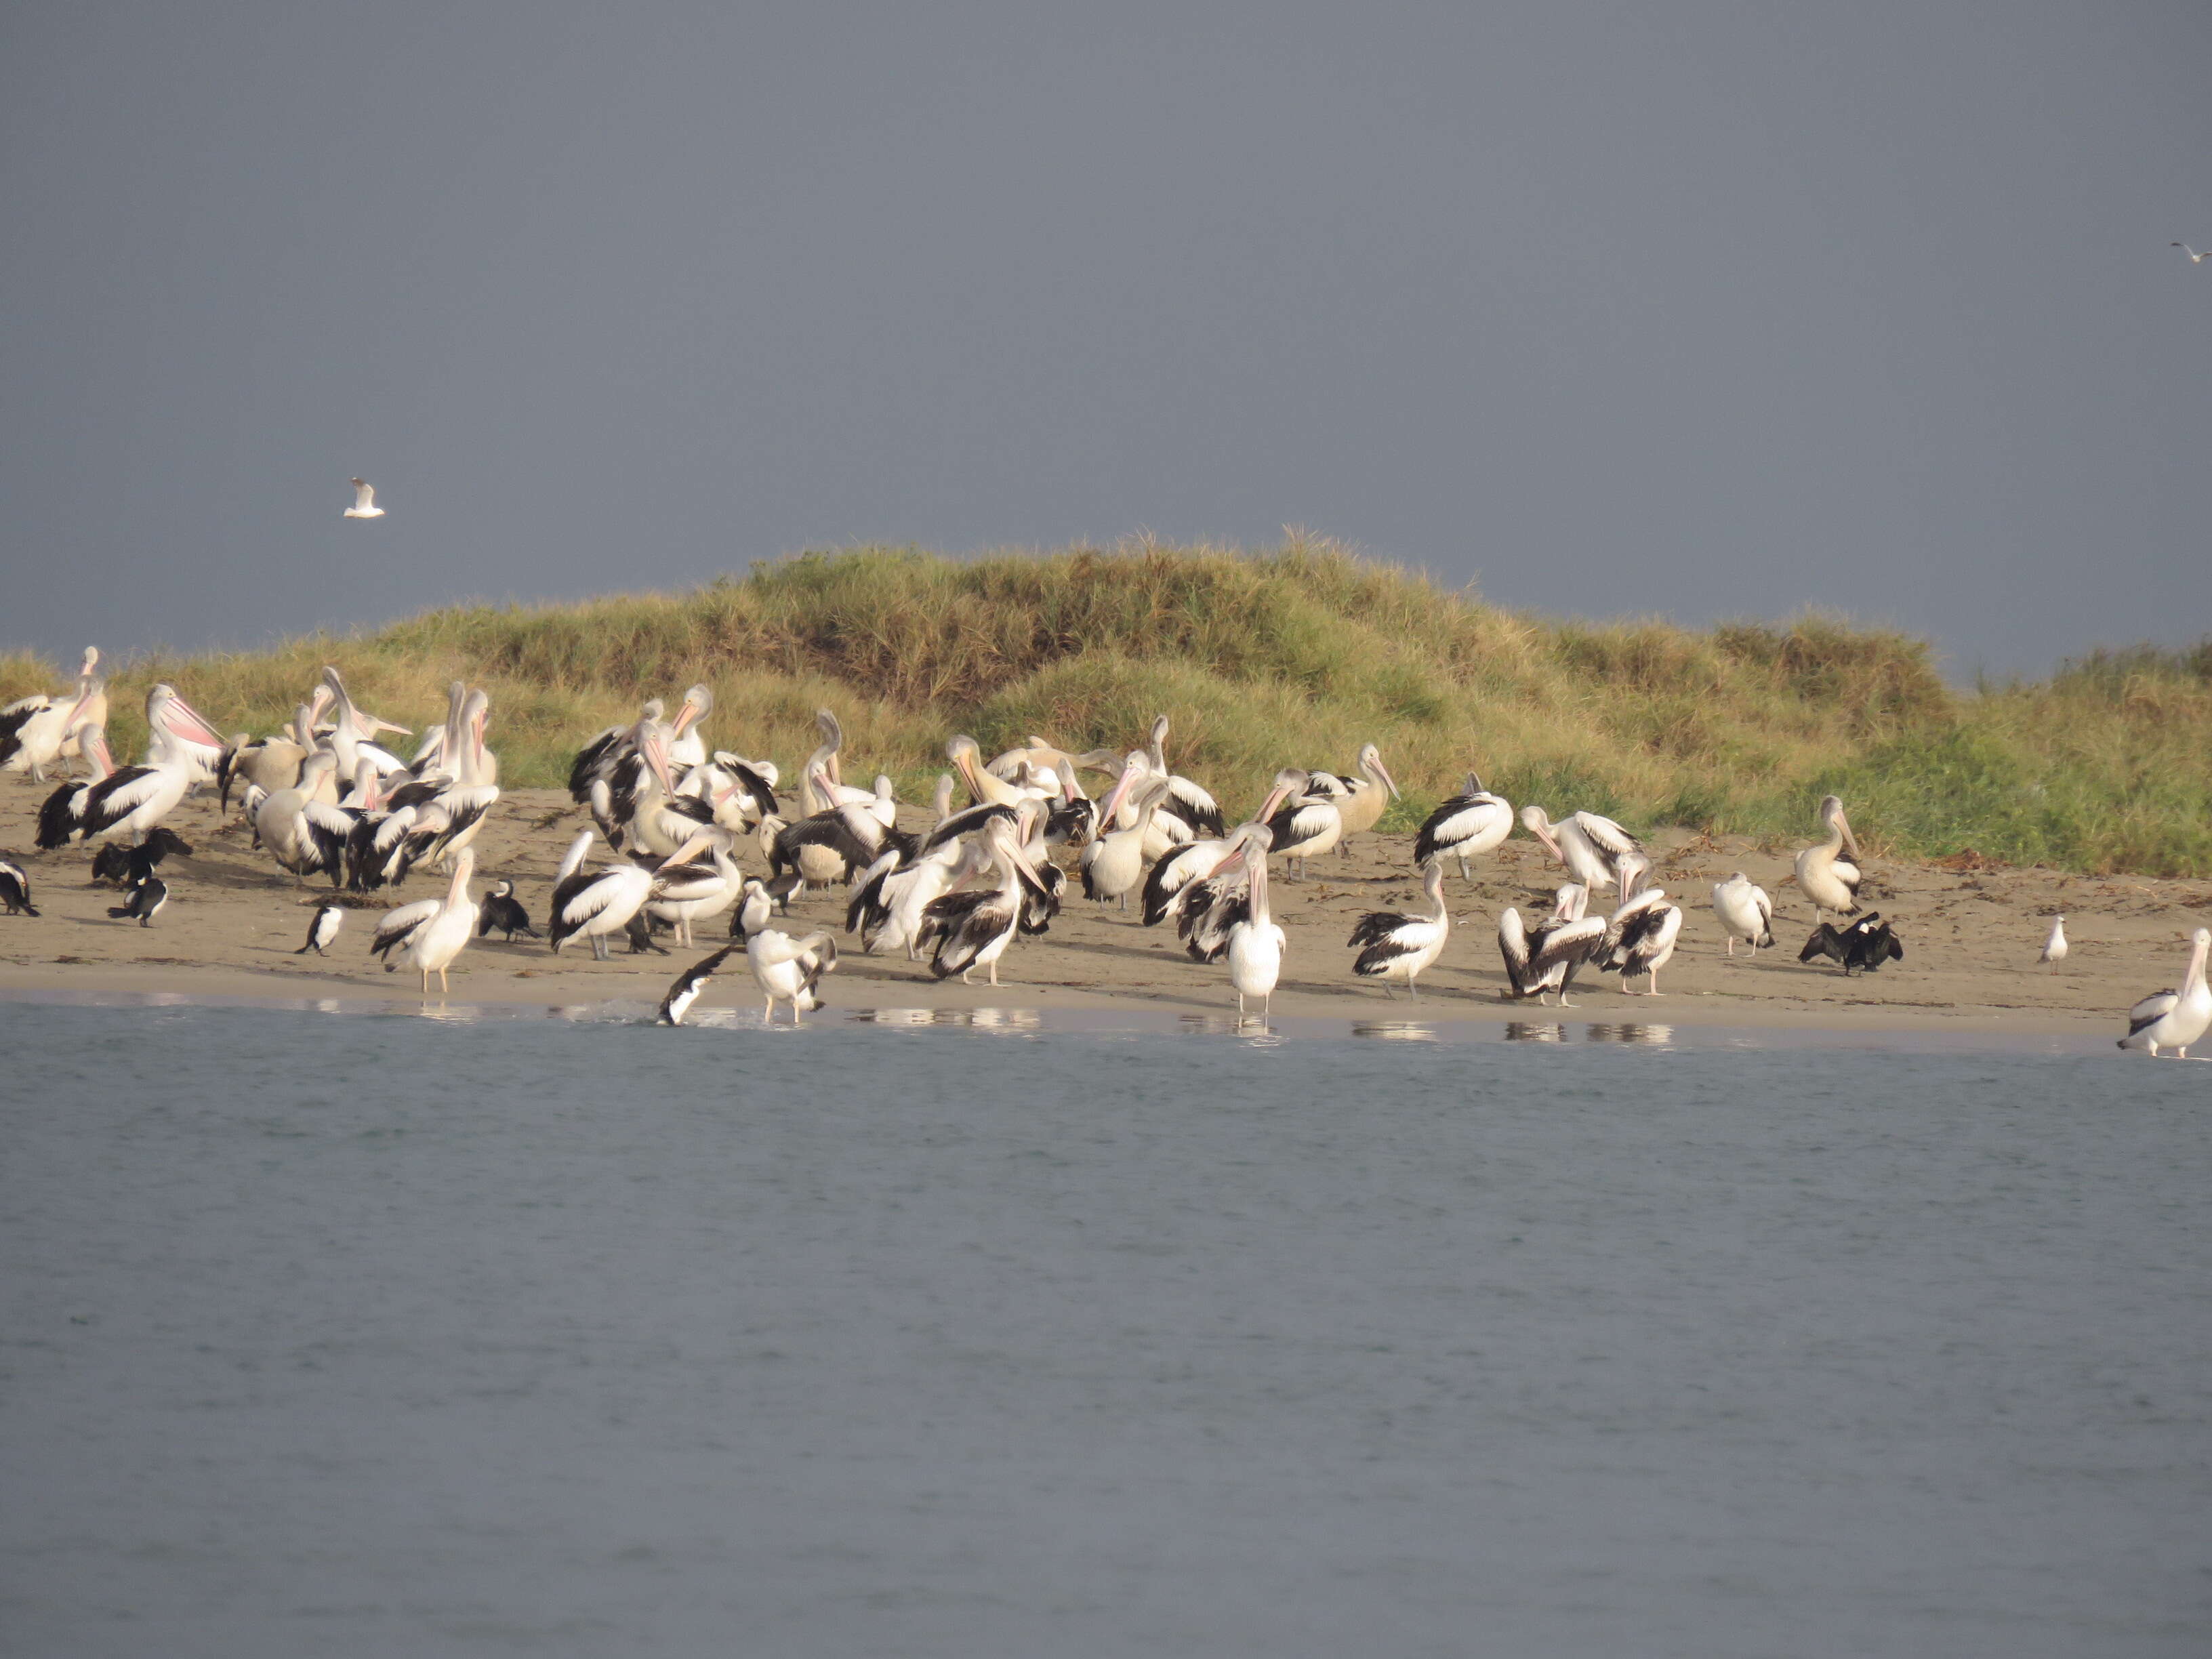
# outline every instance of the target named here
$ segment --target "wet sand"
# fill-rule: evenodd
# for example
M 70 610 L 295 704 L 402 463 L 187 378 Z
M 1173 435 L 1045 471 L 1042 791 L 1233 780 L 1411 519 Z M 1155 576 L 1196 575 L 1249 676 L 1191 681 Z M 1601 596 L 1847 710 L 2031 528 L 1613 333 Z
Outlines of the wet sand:
M 2189 930 L 2212 919 L 2212 882 L 2073 876 L 2044 870 L 1868 860 L 1868 902 L 1896 925 L 1908 955 L 1871 976 L 1796 961 L 1814 919 L 1789 877 L 1791 848 L 1673 832 L 1653 838 L 1657 878 L 1686 913 L 1681 942 L 1653 998 L 1623 995 L 1617 976 L 1586 977 L 1572 995 L 1583 1017 L 1713 1025 L 2118 1037 L 2133 1000 L 2179 978 Z M 361 901 L 327 958 L 295 955 L 328 879 L 301 886 L 251 846 L 251 830 L 235 818 L 218 827 L 212 791 L 185 805 L 170 822 L 196 850 L 162 866 L 172 897 L 150 929 L 106 915 L 123 895 L 88 884 L 89 851 L 30 852 L 41 787 L 0 779 L 0 843 L 30 872 L 40 918 L 0 915 L 0 992 L 161 993 L 221 998 L 422 1000 L 411 975 L 386 973 L 367 953 L 377 912 L 443 890 L 439 878 L 419 874 L 399 896 Z M 1353 977 L 1346 939 L 1360 913 L 1420 906 L 1408 834 L 1358 836 L 1349 854 L 1316 860 L 1310 880 L 1275 879 L 1270 890 L 1289 945 L 1273 1012 L 1288 1017 L 1412 1016 L 1431 1021 L 1527 1019 L 1534 1005 L 1504 1002 L 1495 919 L 1504 906 L 1544 910 L 1564 874 L 1523 835 L 1478 862 L 1473 884 L 1447 876 L 1455 933 L 1414 1001 Z M 1171 933 L 1085 901 L 1072 878 L 1066 908 L 1046 938 L 1017 940 L 1001 964 L 1000 986 L 933 981 L 926 964 L 845 951 L 824 992 L 832 1006 L 1126 1008 L 1179 1013 L 1233 1010 L 1225 967 L 1193 964 Z M 678 969 L 723 941 L 727 917 L 703 926 L 698 949 L 596 963 L 575 945 L 555 957 L 542 942 L 476 940 L 451 969 L 452 1000 L 547 1006 L 606 1001 L 656 1003 Z M 559 790 L 513 790 L 504 796 L 478 838 L 478 896 L 506 876 L 542 931 L 555 868 L 570 837 L 590 820 Z M 1777 902 L 1776 950 L 1729 959 L 1708 899 L 1711 884 L 1741 867 Z M 842 931 L 843 889 L 799 900 L 784 927 Z M 2066 915 L 2069 958 L 2053 969 L 2036 963 L 2052 913 Z M 757 1006 L 743 971 L 717 979 L 702 1005 Z M 738 856 L 750 874 L 763 866 L 749 841 Z

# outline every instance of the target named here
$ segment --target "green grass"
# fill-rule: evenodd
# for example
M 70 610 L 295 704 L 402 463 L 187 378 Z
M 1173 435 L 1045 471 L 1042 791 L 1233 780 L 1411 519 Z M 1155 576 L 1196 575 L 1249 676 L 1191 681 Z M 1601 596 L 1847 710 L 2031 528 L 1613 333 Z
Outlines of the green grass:
M 441 719 L 449 678 L 487 685 L 506 781 L 556 785 L 581 738 L 702 678 L 717 693 L 712 742 L 791 765 L 813 745 L 812 710 L 838 710 L 854 772 L 890 771 L 905 793 L 924 794 L 951 732 L 969 731 L 991 751 L 1036 732 L 1070 749 L 1137 744 L 1156 713 L 1171 714 L 1170 758 L 1240 810 L 1283 763 L 1348 768 L 1360 743 L 1376 741 L 1407 794 L 1384 825 L 1408 829 L 1472 767 L 1516 802 L 1606 811 L 1637 829 L 1664 824 L 1803 841 L 1821 793 L 1843 794 L 1865 842 L 1895 856 L 1981 854 L 2090 872 L 2212 874 L 2212 643 L 2188 652 L 2099 652 L 2039 682 L 1947 687 L 1923 640 L 1820 616 L 1692 631 L 1655 620 L 1597 623 L 1518 615 L 1328 544 L 1297 539 L 1268 554 L 1148 544 L 955 561 L 908 549 L 810 553 L 683 593 L 621 595 L 567 606 L 449 606 L 368 633 L 297 639 L 264 653 L 149 658 L 117 674 L 111 736 L 119 753 L 136 750 L 144 687 L 167 678 L 224 730 L 266 732 L 288 715 L 325 662 L 338 663 L 363 705 L 415 726 Z M 0 699 L 63 684 L 50 664 L 0 654 Z

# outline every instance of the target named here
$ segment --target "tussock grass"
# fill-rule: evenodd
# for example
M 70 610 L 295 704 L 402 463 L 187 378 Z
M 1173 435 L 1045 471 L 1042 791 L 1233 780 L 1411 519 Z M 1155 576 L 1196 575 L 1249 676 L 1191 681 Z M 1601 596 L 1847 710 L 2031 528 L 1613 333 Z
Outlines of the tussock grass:
M 148 658 L 117 675 L 112 736 L 119 752 L 142 741 L 137 706 L 153 679 L 168 678 L 224 730 L 266 731 L 287 715 L 325 661 L 338 663 L 361 702 L 415 725 L 441 719 L 448 679 L 489 686 L 504 777 L 513 784 L 557 784 L 581 738 L 699 679 L 716 691 L 712 742 L 791 765 L 814 744 L 812 710 L 828 704 L 843 718 L 854 771 L 890 770 L 906 794 L 925 792 L 952 731 L 971 731 L 989 751 L 1037 732 L 1069 748 L 1136 744 L 1157 712 L 1171 714 L 1170 759 L 1243 811 L 1283 763 L 1349 767 L 1360 743 L 1376 741 L 1408 795 L 1385 825 L 1407 829 L 1472 767 L 1516 802 L 1605 811 L 1638 829 L 1665 823 L 1802 842 L 1822 793 L 1842 793 L 1869 844 L 1895 855 L 1984 854 L 2095 872 L 2212 873 L 2212 650 L 2099 652 L 2039 682 L 1948 688 L 1924 641 L 1820 615 L 1692 631 L 1650 619 L 1597 623 L 1517 615 L 1328 543 L 1296 538 L 1268 554 L 1146 544 L 955 561 L 906 548 L 810 553 L 683 593 L 619 595 L 569 606 L 452 606 L 350 637 L 307 636 L 263 653 Z M 0 654 L 0 699 L 64 684 L 50 664 Z

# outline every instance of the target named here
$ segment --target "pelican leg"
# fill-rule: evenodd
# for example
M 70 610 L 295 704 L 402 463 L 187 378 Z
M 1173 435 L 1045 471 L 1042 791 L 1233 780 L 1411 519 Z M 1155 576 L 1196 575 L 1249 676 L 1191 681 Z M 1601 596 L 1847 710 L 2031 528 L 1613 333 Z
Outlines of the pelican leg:
M 775 999 L 771 994 L 766 1000 L 764 1017 L 764 1023 L 772 1024 L 774 1018 Z
M 421 994 L 427 1000 L 429 973 L 427 969 L 421 971 Z
M 1463 881 L 1471 884 L 1471 875 L 1468 861 L 1464 857 L 1461 857 L 1458 860 Z
M 1727 938 L 1727 954 L 1731 959 L 1733 957 L 1733 948 L 1735 941 L 1732 934 Z
M 996 958 L 989 965 L 988 975 L 990 986 L 996 988 L 999 983 L 996 977 Z
M 1418 994 L 1417 984 L 1414 977 L 1409 975 L 1408 984 L 1409 998 L 1414 1000 L 1418 1000 Z
M 440 979 L 441 994 L 449 993 L 449 983 L 446 969 L 441 967 L 438 971 Z
M 1239 990 L 1237 994 L 1237 1008 L 1241 1020 L 1243 1017 L 1245 1012 L 1244 1001 L 1244 994 Z

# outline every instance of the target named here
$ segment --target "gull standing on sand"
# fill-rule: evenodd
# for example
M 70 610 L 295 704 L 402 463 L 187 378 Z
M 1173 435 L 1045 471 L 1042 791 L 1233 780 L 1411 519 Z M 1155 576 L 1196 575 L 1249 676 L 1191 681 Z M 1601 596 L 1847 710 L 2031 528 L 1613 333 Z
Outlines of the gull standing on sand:
M 385 509 L 375 505 L 374 486 L 357 476 L 350 480 L 356 490 L 355 505 L 344 510 L 341 517 L 350 519 L 372 520 L 385 515 Z
M 2201 927 L 2192 933 L 2191 954 L 2180 990 L 2164 990 L 2141 1000 L 2130 1012 L 2130 1033 L 2116 1045 L 2123 1049 L 2142 1048 L 2156 1058 L 2162 1046 L 2174 1048 L 2179 1058 L 2185 1058 L 2187 1047 L 2197 1041 L 2212 1024 L 2212 988 L 2208 988 L 2206 972 L 2208 952 L 2212 951 L 2212 932 Z
M 2063 960 L 2068 954 L 2069 945 L 2063 932 L 2064 915 L 2060 915 L 2054 917 L 2052 927 L 2039 958 L 2040 963 L 2055 964 Z

